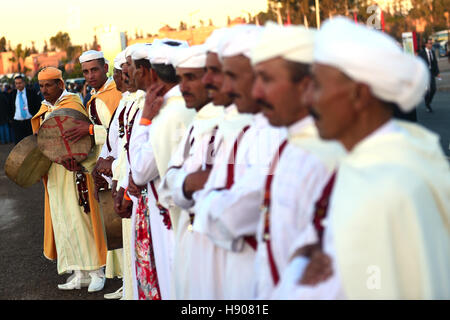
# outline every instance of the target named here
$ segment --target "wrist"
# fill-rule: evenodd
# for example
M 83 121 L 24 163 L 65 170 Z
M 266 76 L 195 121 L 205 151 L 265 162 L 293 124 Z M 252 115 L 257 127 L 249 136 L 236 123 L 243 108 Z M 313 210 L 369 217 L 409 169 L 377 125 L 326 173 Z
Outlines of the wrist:
M 123 198 L 128 201 L 131 201 L 131 199 L 128 194 L 128 188 L 126 188 L 124 192 L 124 194 Z
M 140 125 L 142 125 L 146 126 L 151 125 L 152 121 L 147 117 L 142 117 L 140 121 Z
M 188 185 L 189 185 L 188 178 L 187 176 L 183 183 L 182 187 L 183 195 L 184 195 L 186 199 L 191 200 L 192 198 L 192 194 L 193 194 L 192 190 L 189 190 Z

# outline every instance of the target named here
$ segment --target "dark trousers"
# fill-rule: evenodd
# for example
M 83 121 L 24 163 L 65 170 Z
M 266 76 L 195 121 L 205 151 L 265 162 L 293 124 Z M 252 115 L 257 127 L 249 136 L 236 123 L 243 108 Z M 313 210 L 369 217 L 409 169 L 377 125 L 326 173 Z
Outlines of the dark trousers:
M 426 106 L 430 106 L 433 99 L 434 95 L 436 91 L 436 82 L 435 78 L 431 73 L 430 76 L 430 82 L 429 87 L 425 95 L 425 102 Z
M 10 133 L 10 128 L 8 123 L 2 123 L 4 124 L 0 124 L 0 143 L 2 144 L 6 144 L 12 142 L 12 137 Z
M 24 138 L 32 134 L 32 130 L 31 123 L 30 119 L 21 121 L 15 120 L 13 120 L 11 125 L 12 125 L 13 130 L 14 134 L 14 143 L 16 144 L 22 140 Z

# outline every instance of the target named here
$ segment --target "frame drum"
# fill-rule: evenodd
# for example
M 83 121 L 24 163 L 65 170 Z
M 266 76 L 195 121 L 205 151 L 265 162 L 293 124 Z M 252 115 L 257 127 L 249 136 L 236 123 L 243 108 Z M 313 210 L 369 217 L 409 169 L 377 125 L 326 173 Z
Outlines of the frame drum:
M 42 153 L 52 161 L 61 164 L 62 161 L 72 158 L 79 163 L 86 159 L 90 151 L 94 145 L 94 140 L 92 136 L 88 135 L 84 137 L 75 143 L 72 142 L 63 137 L 62 133 L 77 126 L 74 120 L 79 120 L 91 123 L 90 119 L 82 113 L 73 109 L 65 108 L 54 110 L 42 124 L 38 132 L 37 141 L 38 146 Z
M 122 236 L 122 220 L 120 216 L 114 211 L 114 205 L 111 190 L 98 191 L 99 201 L 99 206 L 102 217 L 104 224 L 106 234 L 107 242 L 107 246 L 108 250 L 119 249 L 123 247 Z
M 6 175 L 14 182 L 18 185 L 24 188 L 27 188 L 40 181 L 42 177 L 46 175 L 52 163 L 39 149 L 37 143 L 37 137 L 34 135 L 30 135 L 21 140 L 11 151 L 6 160 L 4 168 Z

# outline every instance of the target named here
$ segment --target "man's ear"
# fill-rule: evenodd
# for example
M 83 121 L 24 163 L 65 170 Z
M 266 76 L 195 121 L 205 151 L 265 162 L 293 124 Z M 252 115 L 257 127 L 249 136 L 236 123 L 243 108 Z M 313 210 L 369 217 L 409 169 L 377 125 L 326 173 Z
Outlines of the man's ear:
M 109 65 L 105 63 L 104 66 L 104 71 L 106 75 L 109 69 Z
M 365 108 L 370 103 L 372 96 L 372 94 L 370 88 L 367 84 L 360 83 L 356 83 L 355 86 L 353 93 L 353 97 L 352 102 L 353 100 L 354 109 L 359 111 Z
M 312 80 L 310 76 L 308 75 L 306 76 L 305 76 L 299 81 L 295 84 L 297 89 L 297 91 L 301 97 L 306 92 Z
M 65 88 L 65 85 L 63 81 L 61 80 L 59 80 L 58 83 L 58 87 L 62 90 L 66 89 Z
M 151 79 L 152 83 L 156 83 L 158 79 L 158 77 L 154 69 L 152 69 L 150 70 L 151 74 Z

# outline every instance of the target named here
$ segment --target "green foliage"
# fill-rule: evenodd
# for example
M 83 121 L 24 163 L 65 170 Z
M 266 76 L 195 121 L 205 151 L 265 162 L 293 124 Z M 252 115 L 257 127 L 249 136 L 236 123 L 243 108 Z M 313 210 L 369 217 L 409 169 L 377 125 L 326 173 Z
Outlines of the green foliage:
M 71 42 L 69 34 L 66 32 L 62 33 L 64 32 L 59 31 L 56 35 L 50 38 L 50 43 L 53 48 L 56 48 L 61 50 L 66 51 L 69 46 L 71 46 Z

